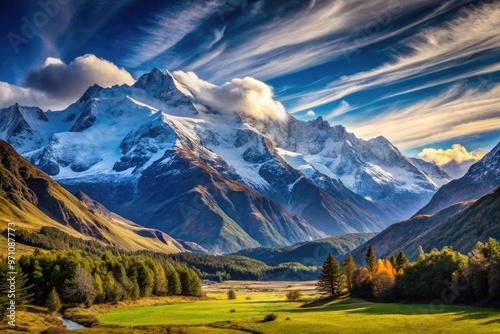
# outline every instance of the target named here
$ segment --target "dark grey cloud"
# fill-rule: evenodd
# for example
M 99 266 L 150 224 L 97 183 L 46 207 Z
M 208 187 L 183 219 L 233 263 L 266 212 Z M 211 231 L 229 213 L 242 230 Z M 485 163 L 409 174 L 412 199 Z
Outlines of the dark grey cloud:
M 117 84 L 132 84 L 135 80 L 127 71 L 106 60 L 97 57 L 91 53 L 77 58 L 73 61 L 67 64 L 56 58 L 48 58 L 42 68 L 30 71 L 26 77 L 26 83 L 27 87 L 44 93 L 52 98 L 75 100 L 81 96 L 90 85 L 97 84 L 104 87 L 108 87 Z

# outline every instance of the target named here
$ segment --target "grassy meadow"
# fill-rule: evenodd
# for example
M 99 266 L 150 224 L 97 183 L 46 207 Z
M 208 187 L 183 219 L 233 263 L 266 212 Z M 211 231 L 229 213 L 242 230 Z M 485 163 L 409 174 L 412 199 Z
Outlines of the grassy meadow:
M 317 299 L 313 282 L 254 282 L 231 281 L 203 287 L 207 296 L 201 299 L 192 297 L 156 297 L 146 298 L 135 301 L 123 301 L 115 305 L 107 304 L 94 305 L 89 308 L 73 308 L 65 310 L 64 316 L 75 321 L 93 323 L 91 328 L 70 331 L 72 333 L 199 333 L 208 334 L 267 333 L 271 334 L 304 333 L 465 333 L 500 333 L 500 310 L 488 308 L 477 308 L 466 306 L 431 304 L 394 304 L 374 303 L 359 299 L 346 297 L 334 301 Z M 38 308 L 38 312 L 20 312 L 19 316 L 26 332 L 41 332 L 48 327 L 57 325 L 57 318 L 48 316 Z M 290 289 L 300 289 L 304 295 L 297 301 L 287 301 L 284 294 Z M 263 322 L 265 315 L 272 312 L 279 316 L 275 321 Z M 230 289 L 234 289 L 237 294 L 236 300 L 228 300 L 226 292 Z M 63 333 L 66 331 L 57 331 L 52 333 Z
M 233 282 L 235 281 L 204 287 L 209 299 L 192 302 L 165 305 L 119 308 L 107 313 L 100 314 L 96 317 L 102 325 L 137 326 L 171 325 L 206 326 L 213 328 L 224 328 L 255 333 L 388 333 L 413 333 L 417 332 L 436 333 L 500 333 L 500 310 L 464 306 L 432 304 L 393 304 L 373 303 L 353 298 L 342 298 L 336 301 L 326 300 L 315 300 L 314 282 L 297 283 L 285 282 Z M 305 294 L 299 301 L 286 301 L 285 294 L 288 289 L 299 289 Z M 264 316 L 272 312 L 279 316 L 273 322 L 263 322 Z M 226 293 L 231 288 L 237 292 L 237 300 L 228 300 Z M 197 333 L 201 329 L 197 327 L 186 327 L 186 333 Z

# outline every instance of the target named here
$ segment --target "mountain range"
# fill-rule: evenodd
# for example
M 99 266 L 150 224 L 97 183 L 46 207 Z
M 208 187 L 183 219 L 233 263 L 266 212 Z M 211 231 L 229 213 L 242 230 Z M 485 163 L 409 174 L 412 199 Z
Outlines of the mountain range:
M 43 111 L 36 107 L 24 107 L 17 104 L 0 110 L 0 135 L 28 160 L 74 194 L 82 192 L 109 210 L 139 225 L 160 230 L 175 239 L 184 240 L 208 252 L 225 253 L 263 246 L 283 246 L 345 233 L 378 232 L 395 222 L 408 218 L 429 202 L 439 188 L 452 179 L 439 167 L 421 160 L 406 157 L 384 137 L 378 137 L 367 141 L 358 138 L 340 125 L 332 126 L 320 117 L 308 122 L 301 121 L 286 113 L 281 117 L 258 117 L 243 110 L 219 110 L 206 103 L 197 91 L 179 82 L 168 71 L 154 70 L 140 77 L 133 86 L 124 85 L 105 88 L 95 85 L 90 87 L 80 99 L 62 111 Z
M 478 241 L 485 242 L 491 237 L 500 240 L 500 142 L 479 161 L 470 167 L 467 173 L 462 177 L 442 186 L 427 205 L 422 208 L 417 214 L 408 220 L 393 224 L 380 233 L 375 237 L 351 252 L 358 263 L 364 263 L 364 257 L 369 246 L 372 246 L 379 257 L 386 258 L 402 250 L 412 259 L 417 258 L 419 245 L 427 252 L 435 248 L 449 246 L 461 252 L 466 253 L 470 252 Z

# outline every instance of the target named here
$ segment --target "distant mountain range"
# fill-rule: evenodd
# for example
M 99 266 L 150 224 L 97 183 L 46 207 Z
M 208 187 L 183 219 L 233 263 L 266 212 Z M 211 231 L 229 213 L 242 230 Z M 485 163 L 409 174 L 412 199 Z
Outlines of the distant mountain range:
M 475 164 L 471 166 L 467 173 L 462 177 L 442 186 L 427 205 L 420 210 L 415 216 L 408 220 L 393 224 L 363 245 L 354 250 L 352 254 L 359 263 L 364 263 L 364 256 L 369 246 L 373 246 L 377 255 L 383 258 L 394 254 L 403 249 L 409 257 L 416 258 L 418 251 L 418 247 L 422 246 L 424 251 L 448 246 L 465 253 L 470 252 L 478 241 L 486 242 L 490 237 L 500 239 L 500 142 L 491 151 Z
M 12 144 L 18 152 L 73 193 L 81 191 L 104 205 L 108 209 L 141 225 L 163 231 L 174 238 L 196 243 L 200 250 L 218 253 L 234 252 L 241 249 L 292 244 L 338 234 L 380 231 L 395 221 L 407 218 L 429 201 L 439 187 L 451 179 L 438 167 L 416 159 L 409 159 L 382 136 L 365 142 L 348 132 L 341 126 L 332 126 L 320 117 L 310 122 L 299 121 L 287 113 L 282 119 L 258 118 L 237 110 L 229 114 L 204 105 L 199 97 L 166 72 L 155 69 L 139 78 L 133 86 L 124 85 L 105 88 L 94 85 L 76 102 L 63 111 L 45 112 L 38 108 L 15 105 L 0 110 L 0 137 Z

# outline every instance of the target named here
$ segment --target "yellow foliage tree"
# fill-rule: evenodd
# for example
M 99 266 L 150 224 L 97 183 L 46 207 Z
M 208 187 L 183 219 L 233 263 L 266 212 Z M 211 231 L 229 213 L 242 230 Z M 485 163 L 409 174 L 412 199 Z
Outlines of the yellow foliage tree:
M 383 273 L 385 273 L 391 278 L 395 277 L 396 273 L 396 271 L 389 260 L 385 260 L 379 259 L 375 268 L 375 275 L 379 275 Z

